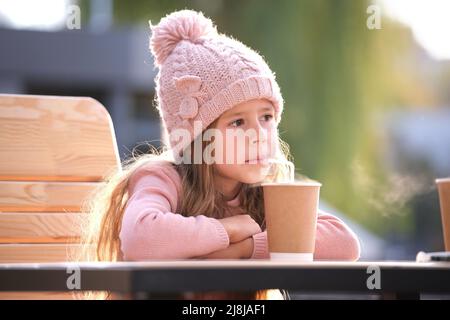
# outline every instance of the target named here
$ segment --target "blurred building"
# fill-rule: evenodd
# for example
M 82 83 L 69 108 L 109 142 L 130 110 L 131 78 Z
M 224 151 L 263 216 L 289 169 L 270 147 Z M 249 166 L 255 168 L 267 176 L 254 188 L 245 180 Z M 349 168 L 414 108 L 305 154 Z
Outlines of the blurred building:
M 450 177 L 450 108 L 438 108 L 421 110 L 416 108 L 392 112 L 386 118 L 386 128 L 390 135 L 388 150 L 389 151 L 386 155 L 386 160 L 395 170 L 399 171 L 405 167 L 405 159 L 412 165 L 412 161 L 419 162 L 428 169 L 437 177 Z
M 154 80 L 155 72 L 151 55 L 148 46 L 149 33 L 146 29 L 130 28 L 103 32 L 84 30 L 68 30 L 51 32 L 5 29 L 0 29 L 0 41 L 2 45 L 0 52 L 0 92 L 4 93 L 79 96 L 90 96 L 101 102 L 110 113 L 115 127 L 121 160 L 123 160 L 137 142 L 156 140 L 160 138 L 160 129 L 158 115 L 152 104 L 154 96 Z M 155 146 L 159 145 L 158 141 L 152 141 Z
M 404 110 L 398 110 L 387 114 L 384 121 L 386 134 L 388 135 L 385 156 L 385 162 L 392 172 L 397 172 L 402 182 L 397 188 L 411 205 L 411 215 L 413 223 L 413 228 L 410 235 L 399 239 L 397 235 L 392 235 L 389 240 L 391 244 L 389 248 L 391 252 L 390 256 L 405 256 L 409 258 L 413 256 L 419 251 L 444 251 L 443 237 L 438 194 L 435 183 L 436 178 L 450 177 L 450 108 L 446 107 L 441 108 L 425 109 L 411 108 Z M 398 242 L 397 246 L 391 245 Z

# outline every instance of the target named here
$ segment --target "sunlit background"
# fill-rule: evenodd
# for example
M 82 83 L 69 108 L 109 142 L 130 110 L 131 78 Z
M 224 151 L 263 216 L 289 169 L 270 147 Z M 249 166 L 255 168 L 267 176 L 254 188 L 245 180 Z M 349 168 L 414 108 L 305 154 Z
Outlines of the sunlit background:
M 148 46 L 148 20 L 157 23 L 161 17 L 177 9 L 190 8 L 202 11 L 216 22 L 220 31 L 238 38 L 261 53 L 275 72 L 286 102 L 286 110 L 280 128 L 283 139 L 289 143 L 298 172 L 322 182 L 321 207 L 347 220 L 360 236 L 363 243 L 363 259 L 413 259 L 419 250 L 443 251 L 443 243 L 438 200 L 434 178 L 450 176 L 450 1 L 440 0 L 327 1 L 323 0 L 285 1 L 166 1 L 146 0 L 124 1 L 101 0 L 89 1 L 53 0 L 0 0 L 0 93 L 13 93 L 92 96 L 104 104 L 112 116 L 122 159 L 127 158 L 136 146 L 147 152 L 142 145 L 146 140 L 158 147 L 161 138 L 158 115 L 152 106 L 155 72 Z M 381 29 L 367 28 L 368 7 L 373 4 L 380 9 Z M 68 29 L 74 5 L 80 8 L 80 29 Z

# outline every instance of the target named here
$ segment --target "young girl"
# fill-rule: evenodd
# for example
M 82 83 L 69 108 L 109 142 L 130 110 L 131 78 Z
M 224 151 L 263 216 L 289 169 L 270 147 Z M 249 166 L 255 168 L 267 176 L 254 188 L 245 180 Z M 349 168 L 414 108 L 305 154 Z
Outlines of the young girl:
M 211 20 L 196 11 L 182 10 L 166 15 L 157 26 L 150 25 L 152 30 L 150 45 L 159 72 L 156 79 L 157 107 L 161 116 L 168 147 L 162 151 L 135 157 L 124 164 L 122 169 L 109 176 L 104 187 L 96 192 L 90 205 L 90 222 L 84 241 L 94 244 L 95 250 L 87 253 L 85 259 L 99 261 L 169 259 L 264 259 L 269 257 L 265 227 L 261 182 L 289 179 L 289 153 L 286 144 L 278 137 L 278 128 L 283 108 L 283 101 L 274 74 L 260 55 L 240 42 L 217 32 Z M 354 233 L 340 220 L 329 214 L 319 211 L 317 225 L 317 235 L 314 257 L 320 259 L 357 260 L 359 256 L 359 242 Z M 199 294 L 186 297 L 221 298 L 267 298 L 267 290 L 242 294 Z M 244 144 L 235 143 L 243 137 Z M 243 131 L 253 133 L 244 136 Z M 212 130 L 214 138 L 208 133 Z

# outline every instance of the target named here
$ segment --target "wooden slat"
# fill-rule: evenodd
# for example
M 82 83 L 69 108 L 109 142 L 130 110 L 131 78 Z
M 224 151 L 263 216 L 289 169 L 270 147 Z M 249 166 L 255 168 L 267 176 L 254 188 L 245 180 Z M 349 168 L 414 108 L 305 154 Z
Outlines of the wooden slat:
M 0 292 L 0 300 L 82 300 L 87 299 L 83 295 L 83 291 L 75 291 L 73 292 Z M 110 292 L 109 300 L 130 300 L 131 298 L 129 294 L 122 294 L 114 292 Z
M 70 292 L 0 292 L 0 300 L 74 300 L 74 295 Z
M 41 237 L 37 238 L 0 238 L 0 244 L 3 243 L 15 243 L 13 244 L 20 243 L 38 244 L 53 243 L 77 243 L 81 240 L 80 239 L 79 237 L 67 237 L 62 238 L 44 237 Z
M 119 167 L 120 163 L 112 121 L 105 107 L 92 98 L 79 97 L 35 96 L 27 95 L 0 95 L 0 180 L 56 180 L 67 181 L 71 179 L 75 181 L 101 181 L 103 176 L 109 171 Z
M 31 212 L 43 212 L 48 211 L 55 212 L 67 211 L 76 212 L 80 211 L 82 203 L 86 198 L 101 182 L 34 182 L 26 181 L 22 182 L 6 181 L 0 181 L 0 211 Z
M 0 212 L 0 243 L 61 243 L 78 242 L 80 237 L 82 224 L 87 215 L 83 213 L 29 213 L 7 212 Z
M 81 244 L 0 244 L 0 263 L 29 262 L 55 262 L 68 261 L 72 260 L 77 253 L 81 248 Z

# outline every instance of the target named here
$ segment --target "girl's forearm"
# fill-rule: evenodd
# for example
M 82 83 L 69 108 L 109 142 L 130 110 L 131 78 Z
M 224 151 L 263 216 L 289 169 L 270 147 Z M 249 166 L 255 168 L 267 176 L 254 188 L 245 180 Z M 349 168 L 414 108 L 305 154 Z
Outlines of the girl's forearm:
M 230 244 L 226 249 L 219 250 L 207 255 L 199 257 L 197 258 L 204 259 L 248 259 L 251 257 L 253 250 L 253 241 L 252 236 L 242 241 Z

